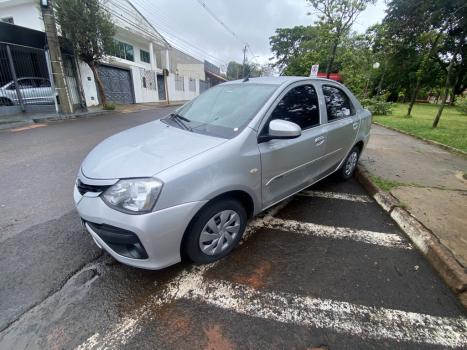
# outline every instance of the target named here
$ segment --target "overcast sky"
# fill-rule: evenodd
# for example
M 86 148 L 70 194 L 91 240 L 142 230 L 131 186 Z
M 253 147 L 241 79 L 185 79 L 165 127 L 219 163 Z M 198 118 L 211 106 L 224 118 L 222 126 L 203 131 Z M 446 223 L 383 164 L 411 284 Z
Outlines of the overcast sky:
M 206 59 L 217 65 L 226 65 L 231 59 L 242 63 L 243 55 L 243 42 L 247 42 L 251 46 L 247 54 L 249 59 L 261 63 L 266 63 L 271 56 L 269 41 L 269 37 L 274 34 L 276 28 L 312 24 L 315 18 L 306 14 L 313 9 L 309 8 L 305 0 L 154 0 L 130 0 L 164 36 L 181 49 L 200 59 Z M 370 5 L 358 18 L 353 30 L 362 32 L 371 25 L 381 21 L 384 16 L 385 7 L 384 0 L 378 0 L 376 5 Z M 204 2 L 211 11 L 235 33 L 236 37 L 223 27 L 201 6 L 199 2 Z

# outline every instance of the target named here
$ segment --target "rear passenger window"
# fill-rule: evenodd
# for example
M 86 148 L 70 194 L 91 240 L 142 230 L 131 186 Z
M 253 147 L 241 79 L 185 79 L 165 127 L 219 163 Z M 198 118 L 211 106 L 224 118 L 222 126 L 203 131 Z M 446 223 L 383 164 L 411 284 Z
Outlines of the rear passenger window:
M 341 90 L 335 87 L 326 85 L 322 87 L 322 88 L 325 99 L 328 119 L 328 122 L 349 116 L 353 114 L 353 108 L 351 104 L 348 96 Z
M 281 119 L 296 123 L 303 129 L 311 128 L 320 124 L 318 102 L 316 91 L 312 85 L 303 85 L 292 89 L 282 98 L 272 113 L 271 120 L 276 119 Z

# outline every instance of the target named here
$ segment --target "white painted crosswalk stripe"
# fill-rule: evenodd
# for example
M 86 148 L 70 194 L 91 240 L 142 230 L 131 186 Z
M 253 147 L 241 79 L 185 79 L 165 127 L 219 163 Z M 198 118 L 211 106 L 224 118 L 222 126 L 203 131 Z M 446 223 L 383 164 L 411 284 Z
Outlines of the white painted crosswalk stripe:
M 317 197 L 322 198 L 334 199 L 350 201 L 364 203 L 369 203 L 373 201 L 369 196 L 335 192 L 319 191 L 307 190 L 309 191 L 303 191 L 299 193 L 299 196 Z
M 467 346 L 467 319 L 462 317 L 456 318 L 442 317 L 385 308 L 371 307 L 339 301 L 296 295 L 288 293 L 260 291 L 243 285 L 223 281 L 204 279 L 202 272 L 192 272 L 183 276 L 169 285 L 163 297 L 165 301 L 180 299 L 187 299 L 199 301 L 219 308 L 250 316 L 284 323 L 317 328 L 325 328 L 338 332 L 370 339 L 383 339 L 440 345 L 451 347 L 458 347 Z
M 267 216 L 261 220 L 256 220 L 251 223 L 252 227 L 275 229 L 283 231 L 292 232 L 318 237 L 337 239 L 346 239 L 376 245 L 393 248 L 412 249 L 412 246 L 398 234 L 391 234 L 364 230 L 360 230 L 342 227 L 330 226 L 312 223 L 303 222 L 292 220 L 285 220 Z
M 105 334 L 96 333 L 79 346 L 78 350 L 93 349 L 104 349 L 118 347 L 126 344 L 142 330 L 145 322 L 153 318 L 159 307 L 180 299 L 204 303 L 214 307 L 248 316 L 311 328 L 325 328 L 336 332 L 359 337 L 363 339 L 388 340 L 399 342 L 440 345 L 448 347 L 467 347 L 467 317 L 450 318 L 386 308 L 361 305 L 347 302 L 299 295 L 277 291 L 257 290 L 245 285 L 218 280 L 204 278 L 206 272 L 216 266 L 216 263 L 210 265 L 196 266 L 182 272 L 177 276 L 152 298 L 148 299 L 146 303 L 116 324 Z M 273 217 L 288 203 L 284 202 L 263 215 L 251 221 L 244 236 L 244 241 L 254 232 L 262 228 L 273 229 L 318 237 L 337 239 L 345 239 L 389 248 L 412 249 L 411 245 L 399 235 L 340 227 L 329 226 L 292 220 L 285 220 Z M 357 201 L 364 202 L 363 196 Z
M 297 295 L 290 293 L 257 290 L 247 286 L 226 281 L 206 279 L 203 274 L 212 266 L 201 266 L 182 273 L 176 278 L 157 296 L 151 299 L 136 312 L 133 317 L 126 317 L 104 336 L 95 334 L 76 349 L 81 350 L 114 348 L 125 344 L 142 330 L 142 322 L 152 318 L 151 311 L 156 307 L 181 299 L 201 302 L 222 309 L 244 315 L 289 324 L 314 328 L 325 328 L 336 332 L 359 337 L 363 339 L 388 340 L 399 342 L 440 345 L 448 347 L 467 347 L 467 319 L 463 317 L 442 317 L 393 309 L 366 306 L 347 302 Z

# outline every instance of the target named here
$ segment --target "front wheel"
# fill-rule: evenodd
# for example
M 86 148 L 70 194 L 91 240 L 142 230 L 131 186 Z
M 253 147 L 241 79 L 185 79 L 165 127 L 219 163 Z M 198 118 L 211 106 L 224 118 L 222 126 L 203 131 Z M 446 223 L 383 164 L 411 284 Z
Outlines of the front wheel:
M 245 230 L 247 218 L 246 212 L 243 206 L 238 201 L 231 199 L 227 199 L 211 203 L 204 207 L 195 217 L 186 232 L 182 246 L 184 254 L 193 262 L 201 264 L 210 263 L 220 259 L 226 256 L 233 250 L 240 240 Z
M 340 170 L 340 176 L 343 180 L 347 180 L 351 178 L 353 175 L 357 165 L 360 153 L 360 149 L 356 146 L 352 148 L 352 149 L 349 153 L 342 166 Z

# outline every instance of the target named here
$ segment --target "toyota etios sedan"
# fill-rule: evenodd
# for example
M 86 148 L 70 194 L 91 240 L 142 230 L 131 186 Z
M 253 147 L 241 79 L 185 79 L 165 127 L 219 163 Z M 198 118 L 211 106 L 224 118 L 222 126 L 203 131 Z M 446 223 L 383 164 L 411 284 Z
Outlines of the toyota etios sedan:
M 209 263 L 224 257 L 233 250 L 241 238 L 249 218 L 335 172 L 345 180 L 352 176 L 360 155 L 369 137 L 371 116 L 345 86 L 330 80 L 299 77 L 278 77 L 274 78 L 255 78 L 225 83 L 212 88 L 166 117 L 126 130 L 107 139 L 94 148 L 82 163 L 74 191 L 74 200 L 85 227 L 97 244 L 122 263 L 146 269 L 159 269 L 177 263 L 183 255 L 196 263 Z

